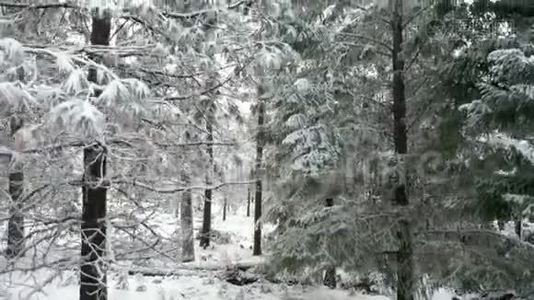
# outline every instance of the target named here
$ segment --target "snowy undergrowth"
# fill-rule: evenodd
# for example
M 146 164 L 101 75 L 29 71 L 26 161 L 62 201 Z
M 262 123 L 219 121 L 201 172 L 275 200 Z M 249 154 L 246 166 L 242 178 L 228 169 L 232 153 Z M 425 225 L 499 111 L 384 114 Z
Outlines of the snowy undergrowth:
M 195 262 L 181 264 L 178 257 L 173 261 L 163 257 L 150 259 L 142 264 L 142 270 L 154 271 L 160 274 L 173 273 L 172 277 L 152 276 L 146 277 L 138 275 L 127 276 L 127 271 L 141 267 L 137 264 L 119 261 L 108 274 L 109 300 L 178 300 L 182 299 L 231 300 L 251 299 L 266 300 L 298 300 L 303 299 L 316 300 L 383 300 L 388 298 L 384 296 L 368 296 L 348 290 L 333 290 L 323 287 L 289 286 L 261 281 L 243 286 L 233 285 L 219 278 L 221 270 L 240 264 L 255 265 L 266 261 L 264 256 L 252 256 L 253 216 L 247 217 L 243 210 L 228 211 L 227 218 L 224 222 L 218 213 L 212 220 L 212 228 L 227 238 L 223 241 L 214 240 L 207 249 L 201 249 L 195 239 Z M 73 271 L 54 272 L 45 269 L 26 273 L 9 273 L 0 275 L 0 298 L 8 300 L 57 300 L 78 298 L 78 275 L 73 267 Z M 171 240 L 172 236 L 178 233 L 177 227 L 179 223 L 173 213 L 161 212 L 153 215 L 149 222 L 152 228 Z M 451 294 L 443 289 L 432 300 L 450 300 Z M 201 229 L 201 215 L 195 213 L 195 235 Z M 119 235 L 110 238 L 116 243 L 120 244 L 123 237 Z M 264 227 L 264 232 L 270 232 L 274 227 L 267 223 Z M 219 209 L 215 203 L 214 212 Z
M 331 290 L 327 288 L 277 285 L 265 282 L 259 282 L 244 286 L 238 286 L 227 283 L 217 278 L 215 272 L 203 272 L 196 274 L 186 272 L 182 275 L 164 278 L 160 277 L 129 276 L 127 284 L 121 283 L 115 278 L 110 279 L 109 286 L 109 300 L 179 300 L 183 299 L 196 300 L 243 300 L 247 299 L 270 300 L 350 300 L 384 300 L 388 298 L 379 296 L 370 296 L 339 290 Z M 25 299 L 50 300 L 77 299 L 78 295 L 77 277 L 74 272 L 65 272 L 62 279 L 58 278 L 37 291 L 27 286 L 37 276 L 45 278 L 46 274 L 39 272 L 39 274 L 15 275 L 0 277 L 0 286 L 5 285 L 2 289 L 2 298 L 8 300 L 21 300 Z M 9 288 L 5 287 L 9 282 Z

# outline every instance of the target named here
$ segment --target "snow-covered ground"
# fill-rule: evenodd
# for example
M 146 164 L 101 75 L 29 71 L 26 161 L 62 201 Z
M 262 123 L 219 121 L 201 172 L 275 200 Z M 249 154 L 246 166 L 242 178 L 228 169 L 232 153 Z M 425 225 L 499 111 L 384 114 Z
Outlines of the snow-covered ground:
M 258 282 L 244 286 L 238 286 L 230 284 L 217 278 L 215 272 L 184 272 L 183 275 L 165 278 L 133 276 L 128 279 L 128 284 L 118 288 L 116 279 L 110 280 L 109 299 L 114 300 L 179 300 L 183 299 L 198 300 L 240 300 L 250 299 L 273 300 L 281 299 L 292 300 L 331 300 L 385 300 L 387 297 L 371 296 L 356 294 L 351 295 L 348 291 L 336 290 L 320 287 L 310 287 L 277 285 L 265 282 Z M 65 276 L 63 280 L 57 280 L 46 286 L 38 293 L 32 294 L 30 299 L 51 300 L 78 299 L 78 292 L 75 272 Z M 4 291 L 2 297 L 7 300 L 14 300 L 25 299 L 33 290 L 24 286 L 19 286 L 15 283 L 8 291 Z M 18 283 L 23 283 L 27 284 L 33 281 L 29 276 L 22 276 L 17 279 Z
M 174 264 L 155 261 L 149 268 L 162 273 L 172 273 L 172 276 L 152 276 L 130 275 L 115 270 L 108 272 L 108 291 L 110 300 L 179 300 L 183 299 L 196 300 L 244 300 L 248 299 L 269 300 L 385 300 L 389 297 L 364 295 L 354 291 L 338 289 L 334 290 L 320 286 L 313 287 L 307 286 L 276 284 L 260 280 L 254 283 L 241 286 L 230 284 L 221 278 L 225 268 L 241 263 L 251 264 L 260 263 L 264 257 L 252 257 L 253 217 L 246 217 L 243 209 L 228 212 L 226 221 L 222 221 L 219 207 L 214 206 L 213 228 L 231 239 L 228 243 L 213 243 L 208 249 L 201 249 L 195 240 L 195 262 L 184 264 L 178 262 Z M 58 274 L 50 270 L 42 270 L 25 273 L 12 273 L 0 275 L 0 299 L 13 300 L 33 299 L 38 300 L 78 299 L 78 274 L 74 271 L 64 271 Z M 165 212 L 151 220 L 155 228 L 165 236 L 170 236 L 176 232 L 178 222 L 173 212 Z M 441 291 L 432 300 L 450 300 L 452 295 L 446 291 Z M 197 234 L 201 226 L 201 215 L 195 214 L 195 230 Z M 132 266 L 119 265 L 116 270 L 129 269 Z M 274 228 L 264 225 L 264 232 L 268 232 Z

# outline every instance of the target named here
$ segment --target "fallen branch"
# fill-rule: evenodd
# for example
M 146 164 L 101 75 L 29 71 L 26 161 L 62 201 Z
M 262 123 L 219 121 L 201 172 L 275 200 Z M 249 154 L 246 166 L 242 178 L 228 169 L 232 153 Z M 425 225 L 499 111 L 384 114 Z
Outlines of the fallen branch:
M 158 277 L 179 276 L 183 275 L 183 271 L 226 271 L 230 268 L 227 266 L 215 264 L 206 264 L 186 263 L 182 263 L 171 269 L 163 269 L 159 268 L 155 270 L 156 269 L 150 268 L 139 268 L 129 269 L 128 272 L 129 275 L 141 274 L 141 275 L 149 277 Z M 240 271 L 247 271 L 263 264 L 262 262 L 257 263 L 247 262 L 239 262 L 231 266 L 233 268 Z

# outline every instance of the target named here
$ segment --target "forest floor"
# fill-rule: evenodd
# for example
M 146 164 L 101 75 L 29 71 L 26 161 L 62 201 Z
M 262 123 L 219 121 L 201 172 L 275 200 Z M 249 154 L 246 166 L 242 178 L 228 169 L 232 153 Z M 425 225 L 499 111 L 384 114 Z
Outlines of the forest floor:
M 244 211 L 228 212 L 228 219 L 223 222 L 220 217 L 213 219 L 213 226 L 222 236 L 231 237 L 228 241 L 203 249 L 197 246 L 195 250 L 195 262 L 157 267 L 141 268 L 145 270 L 154 271 L 155 275 L 148 276 L 137 274 L 128 275 L 124 272 L 108 272 L 109 300 L 179 300 L 183 299 L 196 300 L 332 300 L 385 300 L 390 298 L 385 296 L 367 295 L 352 290 L 332 289 L 321 286 L 311 286 L 276 284 L 260 279 L 252 284 L 238 285 L 228 283 L 221 276 L 226 268 L 239 264 L 254 265 L 263 262 L 263 257 L 252 257 L 253 218 L 245 216 Z M 0 299 L 13 300 L 33 299 L 38 300 L 78 300 L 78 275 L 76 271 L 63 271 L 59 274 L 53 270 L 43 270 L 21 273 L 0 275 Z M 170 233 L 176 230 L 175 219 L 172 214 L 160 217 L 159 229 Z M 452 295 L 444 291 L 433 297 L 433 300 L 450 300 Z M 196 219 L 195 226 L 196 232 L 200 227 L 200 216 L 195 215 Z M 167 276 L 159 276 L 158 273 L 164 274 L 173 273 Z M 267 232 L 272 228 L 265 226 Z

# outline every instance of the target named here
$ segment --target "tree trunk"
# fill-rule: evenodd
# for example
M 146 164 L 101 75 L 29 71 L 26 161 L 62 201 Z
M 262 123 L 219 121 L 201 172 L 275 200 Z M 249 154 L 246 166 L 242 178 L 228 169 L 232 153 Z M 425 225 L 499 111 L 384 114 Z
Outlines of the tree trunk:
M 516 220 L 515 223 L 515 232 L 520 240 L 522 239 L 522 221 L 520 220 Z
M 101 180 L 105 177 L 106 167 L 106 157 L 105 148 L 98 146 L 94 146 L 89 148 L 84 149 L 84 164 L 85 168 L 84 177 L 84 184 L 82 188 L 83 206 L 81 231 L 82 229 L 82 243 L 81 252 L 82 260 L 80 286 L 80 300 L 103 300 L 107 299 L 106 280 L 106 274 L 103 259 L 104 259 L 106 243 L 106 227 L 105 223 L 106 211 L 106 201 L 107 187 L 102 186 Z
M 6 255 L 7 257 L 12 258 L 19 256 L 23 250 L 24 246 L 24 216 L 22 212 L 23 204 L 20 199 L 23 192 L 23 180 L 24 182 L 23 166 L 21 162 L 14 161 L 12 167 L 9 171 L 9 194 L 11 198 L 11 204 L 9 213 L 10 217 L 8 223 L 8 231 Z M 15 134 L 23 125 L 23 120 L 16 116 L 12 116 L 9 124 L 12 140 L 15 136 Z M 20 67 L 17 70 L 18 80 L 23 82 L 25 77 L 24 68 Z
M 336 288 L 337 284 L 336 275 L 336 271 L 335 267 L 328 267 L 325 272 L 324 278 L 323 280 L 323 284 L 328 287 L 333 289 Z
M 254 4 L 255 0 L 247 0 L 244 4 L 243 14 L 246 16 L 249 15 L 250 12 L 253 4 Z
M 392 54 L 393 74 L 392 90 L 393 98 L 394 138 L 395 152 L 404 165 L 404 159 L 408 151 L 407 147 L 406 108 L 405 88 L 403 74 L 405 65 L 402 57 L 403 35 L 403 0 L 395 0 L 392 25 L 393 33 L 393 50 Z M 400 245 L 397 254 L 397 300 L 414 300 L 414 270 L 412 236 L 410 222 L 406 219 L 400 219 L 399 223 L 397 235 Z M 409 203 L 406 191 L 407 180 L 406 176 L 402 176 L 403 178 L 395 188 L 394 201 L 393 205 L 402 206 L 408 206 Z M 401 167 L 404 173 L 404 166 Z
M 182 262 L 189 262 L 194 261 L 194 235 L 193 218 L 192 195 L 191 190 L 185 190 L 182 194 L 181 209 L 180 207 L 181 217 L 182 245 Z M 185 186 L 188 186 L 190 183 L 189 176 L 184 174 L 182 177 Z
M 209 188 L 205 190 L 204 196 L 204 200 L 203 221 L 200 239 L 200 246 L 205 249 L 209 246 L 210 242 L 211 220 L 211 208 L 212 194 L 212 190 Z M 209 142 L 213 142 L 213 130 L 211 120 L 207 120 L 206 127 L 208 134 L 207 140 L 208 142 L 207 150 L 209 158 L 210 171 L 213 167 L 213 145 Z M 207 185 L 211 185 L 211 174 L 209 174 L 206 181 Z
M 264 102 L 262 98 L 264 93 L 263 89 L 260 85 L 258 88 L 258 130 L 256 140 L 257 145 L 256 146 L 255 175 L 256 179 L 255 202 L 254 223 L 255 225 L 253 247 L 253 255 L 262 255 L 261 245 L 262 229 L 260 220 L 262 213 L 262 190 L 261 169 L 263 150 L 263 128 L 264 122 L 265 106 Z
M 497 222 L 498 228 L 501 232 L 502 231 L 505 229 L 505 224 L 507 223 L 503 220 L 498 220 Z
M 249 186 L 247 189 L 247 199 L 246 216 L 249 217 L 250 217 L 250 212 L 251 196 L 251 190 Z
M 11 198 L 10 217 L 8 223 L 8 236 L 6 253 L 7 257 L 13 258 L 18 256 L 23 251 L 24 245 L 24 217 L 22 212 L 23 204 L 21 201 L 21 197 L 23 190 L 23 175 L 22 166 L 15 164 L 15 167 L 9 172 L 9 194 Z
M 21 196 L 23 192 L 23 181 L 24 177 L 23 170 L 23 166 L 21 162 L 14 161 L 13 167 L 9 170 L 9 194 L 11 198 L 11 204 L 9 213 L 10 217 L 8 223 L 8 233 L 6 255 L 9 258 L 13 258 L 19 256 L 23 250 L 24 246 L 24 216 L 22 212 L 23 204 L 21 201 Z M 12 138 L 14 137 L 16 132 L 23 126 L 23 121 L 14 115 L 10 120 L 10 133 Z M 19 67 L 19 79 L 21 82 L 24 78 L 24 70 Z
M 227 199 L 225 196 L 223 204 L 223 221 L 227 220 L 226 219 L 227 209 Z
M 323 284 L 328 287 L 333 288 L 337 286 L 336 274 L 336 270 L 335 266 L 331 265 L 332 266 L 327 267 L 323 280 Z M 326 201 L 325 206 L 328 207 L 332 207 L 333 205 L 333 199 L 331 198 L 327 198 Z
M 107 299 L 107 282 L 105 266 L 103 261 L 105 253 L 106 243 L 106 227 L 105 223 L 106 213 L 107 186 L 102 182 L 106 174 L 106 149 L 101 144 L 83 149 L 84 168 L 82 194 L 83 204 L 82 208 L 81 243 L 81 257 L 82 261 L 80 271 L 80 300 L 103 300 Z M 99 13 L 97 9 L 92 19 L 91 43 L 94 45 L 109 45 L 109 41 L 111 24 L 111 19 L 108 12 Z M 93 68 L 89 70 L 88 80 L 92 82 L 97 82 L 97 70 Z

